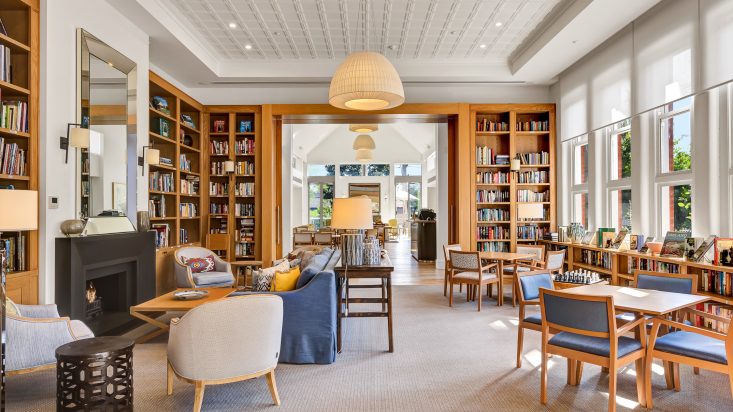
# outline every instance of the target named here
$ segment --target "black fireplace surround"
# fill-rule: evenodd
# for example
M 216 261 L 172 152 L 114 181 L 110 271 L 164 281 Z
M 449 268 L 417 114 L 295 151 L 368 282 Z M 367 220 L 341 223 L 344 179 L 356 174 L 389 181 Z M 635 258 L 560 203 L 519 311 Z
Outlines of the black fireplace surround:
M 155 245 L 153 232 L 131 232 L 125 233 L 66 238 L 56 238 L 55 260 L 56 266 L 55 300 L 61 315 L 84 321 L 97 336 L 114 334 L 122 332 L 133 326 L 135 321 L 129 314 L 130 307 L 155 297 Z M 87 317 L 87 304 L 86 293 L 90 282 L 93 283 L 97 296 L 101 298 L 102 312 L 92 317 Z

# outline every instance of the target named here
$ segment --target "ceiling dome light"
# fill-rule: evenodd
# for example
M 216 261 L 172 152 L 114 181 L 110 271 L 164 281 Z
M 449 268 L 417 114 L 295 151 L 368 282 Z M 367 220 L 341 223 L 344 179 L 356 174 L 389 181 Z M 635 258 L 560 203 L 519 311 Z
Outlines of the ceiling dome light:
M 360 150 L 356 150 L 356 153 L 355 160 L 364 163 L 373 160 L 373 155 L 372 150 L 366 149 L 358 149 Z
M 353 149 L 358 150 L 365 149 L 374 150 L 376 147 L 375 143 L 371 136 L 363 134 L 356 137 L 353 144 Z
M 233 22 L 231 22 L 228 24 L 229 28 L 233 29 L 237 28 L 237 24 Z
M 329 103 L 336 108 L 367 111 L 372 110 L 384 110 L 399 106 L 405 101 L 403 86 L 398 73 L 388 59 L 379 53 L 362 51 L 350 54 L 341 64 L 333 75 L 330 85 L 329 94 Z
M 370 133 L 374 132 L 378 130 L 378 125 L 376 124 L 353 124 L 349 125 L 349 131 L 353 132 L 362 133 Z

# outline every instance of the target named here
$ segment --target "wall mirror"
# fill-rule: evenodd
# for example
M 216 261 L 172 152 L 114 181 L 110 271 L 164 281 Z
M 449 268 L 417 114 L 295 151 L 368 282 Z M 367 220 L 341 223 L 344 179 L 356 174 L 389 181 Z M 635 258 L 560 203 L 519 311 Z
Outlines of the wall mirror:
M 91 131 L 89 149 L 79 149 L 76 159 L 77 213 L 83 220 L 90 216 L 109 215 L 126 215 L 132 223 L 136 210 L 136 173 L 137 168 L 136 101 L 137 68 L 134 62 L 84 30 L 77 29 L 77 122 Z

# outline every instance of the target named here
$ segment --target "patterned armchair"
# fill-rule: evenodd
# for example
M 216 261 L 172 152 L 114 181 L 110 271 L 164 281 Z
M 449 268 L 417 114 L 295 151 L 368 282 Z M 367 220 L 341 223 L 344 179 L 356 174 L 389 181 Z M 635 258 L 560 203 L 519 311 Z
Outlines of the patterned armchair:
M 225 287 L 233 285 L 235 280 L 232 271 L 231 265 L 227 262 L 218 257 L 215 253 L 208 249 L 201 247 L 184 247 L 177 249 L 174 255 L 174 270 L 176 286 L 180 288 L 194 288 Z M 213 260 L 213 270 L 201 271 L 197 271 L 196 267 L 208 258 Z
M 6 322 L 6 372 L 10 375 L 28 373 L 45 369 L 52 369 L 56 366 L 55 349 L 59 346 L 77 340 L 94 337 L 93 333 L 83 322 L 59 316 L 56 305 L 17 305 L 8 301 Z

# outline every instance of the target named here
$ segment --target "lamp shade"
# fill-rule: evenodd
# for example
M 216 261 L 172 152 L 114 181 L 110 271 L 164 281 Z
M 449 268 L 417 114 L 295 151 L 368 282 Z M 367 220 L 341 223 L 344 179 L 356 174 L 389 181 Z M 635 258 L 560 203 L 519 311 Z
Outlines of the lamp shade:
M 147 163 L 150 165 L 159 165 L 160 163 L 160 151 L 157 149 L 149 148 L 147 151 Z
M 84 128 L 80 127 L 70 128 L 69 135 L 69 146 L 76 148 L 86 149 L 90 147 L 90 133 L 89 129 Z
M 335 198 L 333 201 L 333 206 L 331 222 L 331 227 L 335 229 L 354 230 L 369 229 L 373 229 L 372 206 L 371 200 L 365 196 L 358 196 L 349 198 Z
M 349 131 L 360 133 L 370 133 L 374 132 L 378 130 L 378 125 L 376 124 L 352 124 L 350 125 L 349 126 Z
M 521 163 L 519 158 L 514 158 L 516 159 L 512 159 L 510 163 L 510 170 L 514 172 L 519 172 L 521 169 Z
M 376 147 L 375 143 L 371 136 L 364 134 L 358 135 L 354 141 L 353 146 L 353 150 L 365 149 L 374 150 Z
M 223 169 L 225 173 L 233 173 L 235 168 L 234 162 L 230 160 L 226 160 L 228 161 L 224 161 L 223 165 Z
M 356 152 L 355 160 L 356 160 L 360 162 L 367 162 L 372 160 L 373 158 L 372 150 L 368 149 L 357 149 Z
M 368 111 L 389 109 L 401 105 L 405 101 L 403 85 L 396 70 L 386 57 L 378 53 L 362 51 L 350 54 L 339 66 L 332 78 L 329 91 L 329 104 L 337 108 Z
M 0 190 L 0 209 L 3 213 L 0 213 L 0 231 L 12 231 L 35 230 L 38 228 L 38 192 L 30 190 Z
M 544 218 L 544 212 L 542 204 L 534 203 L 519 203 L 517 206 L 517 218 L 523 220 L 540 220 Z

